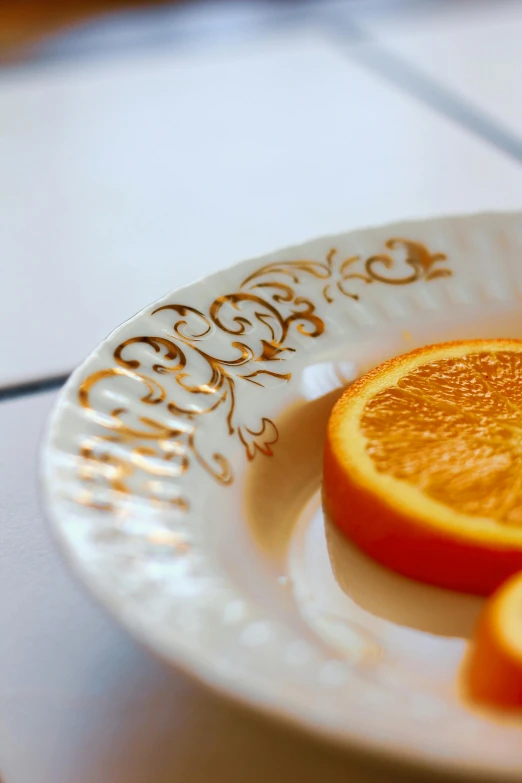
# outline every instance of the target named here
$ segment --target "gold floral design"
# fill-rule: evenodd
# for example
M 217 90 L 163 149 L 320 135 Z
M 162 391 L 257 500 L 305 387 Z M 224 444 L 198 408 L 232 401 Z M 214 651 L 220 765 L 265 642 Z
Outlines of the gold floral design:
M 260 388 L 290 381 L 291 375 L 284 361 L 297 350 L 302 339 L 316 339 L 325 332 L 325 323 L 310 295 L 310 283 L 319 285 L 323 303 L 333 303 L 336 293 L 357 301 L 360 295 L 352 289 L 358 284 L 402 285 L 452 275 L 451 269 L 439 266 L 447 257 L 441 253 L 430 253 L 423 244 L 396 237 L 385 242 L 387 250 L 403 252 L 402 263 L 411 269 L 405 276 L 388 275 L 396 264 L 391 253 L 372 256 L 363 261 L 360 256 L 351 256 L 337 263 L 337 250 L 331 249 L 324 261 L 300 260 L 273 262 L 246 276 L 236 292 L 215 298 L 206 313 L 184 304 L 167 304 L 153 310 L 150 317 L 162 322 L 163 334 L 129 337 L 114 349 L 114 366 L 90 374 L 81 384 L 78 393 L 79 404 L 97 424 L 98 433 L 80 446 L 79 474 L 85 488 L 80 501 L 101 509 L 113 509 L 113 494 L 120 498 L 131 492 L 163 505 L 186 511 L 189 502 L 180 494 L 178 479 L 196 462 L 219 483 L 227 485 L 234 481 L 230 461 L 221 451 L 206 455 L 198 439 L 199 421 L 222 410 L 213 423 L 224 423 L 224 436 L 236 436 L 249 461 L 259 453 L 270 456 L 278 437 L 277 425 L 269 418 L 247 423 L 245 411 L 238 415 L 238 400 L 247 384 Z M 110 490 L 107 500 L 101 499 L 93 492 L 95 485 Z M 140 403 L 131 408 L 113 401 L 130 397 Z M 165 316 L 173 316 L 167 328 Z
M 423 244 L 400 238 L 391 238 L 384 245 L 391 251 L 403 250 L 405 254 L 404 263 L 410 267 L 412 271 L 406 275 L 397 277 L 383 274 L 383 270 L 392 270 L 395 263 L 391 254 L 377 254 L 366 259 L 362 271 L 354 271 L 354 267 L 361 262 L 360 256 L 352 256 L 345 259 L 340 263 L 337 279 L 333 284 L 341 294 L 358 301 L 360 295 L 347 289 L 346 284 L 350 281 L 360 280 L 367 284 L 375 282 L 391 285 L 403 285 L 412 283 L 422 279 L 427 281 L 452 275 L 452 271 L 446 267 L 440 267 L 440 263 L 448 259 L 444 253 L 431 253 Z M 323 290 L 323 296 L 329 303 L 333 301 L 333 297 L 331 293 L 332 284 L 328 283 Z M 337 251 L 333 248 L 327 256 L 327 262 L 329 269 L 333 267 L 333 261 Z M 334 277 L 332 268 L 332 274 L 328 277 Z

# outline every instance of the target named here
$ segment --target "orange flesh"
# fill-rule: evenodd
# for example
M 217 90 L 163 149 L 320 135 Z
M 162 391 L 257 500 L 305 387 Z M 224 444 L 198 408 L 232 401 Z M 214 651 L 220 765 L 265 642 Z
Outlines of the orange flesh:
M 335 406 L 329 424 L 325 449 L 323 490 L 326 509 L 335 524 L 372 557 L 407 576 L 444 587 L 486 595 L 522 567 L 522 340 L 482 340 L 427 347 L 385 363 L 349 388 Z
M 417 368 L 400 379 L 396 386 L 384 389 L 366 403 L 360 425 L 367 442 L 366 449 L 378 471 L 414 484 L 431 497 L 469 516 L 485 515 L 501 524 L 522 525 L 522 354 L 508 351 L 495 353 L 482 352 L 435 361 Z

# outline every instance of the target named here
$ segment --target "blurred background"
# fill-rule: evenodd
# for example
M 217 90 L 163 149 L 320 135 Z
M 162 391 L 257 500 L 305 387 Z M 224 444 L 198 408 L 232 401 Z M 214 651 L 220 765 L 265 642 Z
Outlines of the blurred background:
M 0 335 L 0 386 L 66 375 L 114 326 L 169 290 L 233 262 L 318 235 L 401 218 L 471 210 L 518 208 L 522 197 L 522 109 L 520 88 L 522 5 L 514 0 L 307 0 L 240 0 L 168 3 L 21 1 L 0 6 L 0 232 L 6 276 Z
M 350 759 L 242 715 L 147 656 L 94 607 L 62 566 L 44 528 L 34 480 L 36 448 L 45 417 L 68 373 L 118 324 L 170 290 L 234 262 L 319 235 L 404 218 L 484 210 L 520 209 L 522 202 L 522 2 L 515 0 L 244 0 L 138 3 L 113 0 L 23 0 L 0 3 L 0 244 L 2 252 L 0 331 L 0 768 L 5 783 L 108 783 L 235 781 L 369 781 L 370 772 L 357 772 Z

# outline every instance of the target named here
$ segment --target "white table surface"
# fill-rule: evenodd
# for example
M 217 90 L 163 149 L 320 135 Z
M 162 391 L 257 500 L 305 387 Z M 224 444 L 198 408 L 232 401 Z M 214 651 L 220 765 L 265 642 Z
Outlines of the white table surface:
M 364 62 L 365 47 L 383 46 L 401 56 L 414 76 L 420 68 L 522 142 L 522 102 L 512 99 L 522 65 L 517 39 L 522 17 L 515 3 L 481 3 L 468 19 L 448 3 L 430 4 L 421 11 L 382 11 L 382 2 L 329 3 L 322 14 L 271 22 L 262 3 L 227 4 L 222 18 L 217 5 L 169 12 L 167 25 L 175 43 L 76 57 L 69 38 L 57 46 L 61 55 L 0 72 L 0 238 L 2 250 L 2 306 L 0 310 L 0 393 L 14 383 L 44 379 L 69 370 L 115 325 L 166 291 L 234 261 L 325 232 L 406 217 L 484 209 L 516 209 L 522 206 L 522 161 L 430 103 Z M 180 783 L 283 781 L 389 781 L 390 776 L 360 771 L 349 757 L 241 712 L 139 649 L 89 598 L 56 553 L 38 506 L 35 469 L 38 438 L 54 395 L 32 393 L 0 404 L 0 775 L 4 783 Z M 333 35 L 330 13 L 340 14 L 378 42 L 362 44 L 357 32 Z M 132 16 L 107 28 L 106 39 L 131 41 L 137 28 Z M 486 79 L 478 58 L 488 43 L 491 63 Z M 225 30 L 213 38 L 216 20 L 223 18 Z M 145 14 L 147 36 L 157 23 Z M 105 27 L 100 23 L 94 33 L 103 40 Z M 87 49 L 90 31 L 79 36 Z M 488 24 L 503 32 L 488 36 Z
M 520 88 L 520 42 L 522 34 L 522 3 L 500 1 L 477 4 L 473 13 L 469 11 L 469 3 L 455 3 L 442 14 L 429 13 L 429 19 L 423 14 L 409 14 L 405 11 L 385 18 L 381 15 L 368 14 L 358 20 L 362 30 L 389 52 L 393 53 L 418 73 L 425 74 L 456 96 L 478 108 L 484 117 L 490 118 L 520 140 L 522 127 L 522 92 Z

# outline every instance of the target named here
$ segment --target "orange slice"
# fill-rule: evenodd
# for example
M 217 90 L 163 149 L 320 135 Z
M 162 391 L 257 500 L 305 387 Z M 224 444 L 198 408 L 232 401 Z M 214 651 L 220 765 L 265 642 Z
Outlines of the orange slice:
M 486 596 L 522 566 L 522 340 L 478 340 L 430 346 L 388 361 L 353 384 L 336 403 L 329 422 L 325 449 L 323 493 L 326 510 L 334 523 L 373 558 L 404 575 L 427 583 Z
M 465 662 L 464 673 L 464 681 L 468 696 L 481 703 L 504 708 L 521 708 L 522 701 L 522 574 L 518 574 L 505 583 L 486 604 L 479 621 L 474 640 Z

